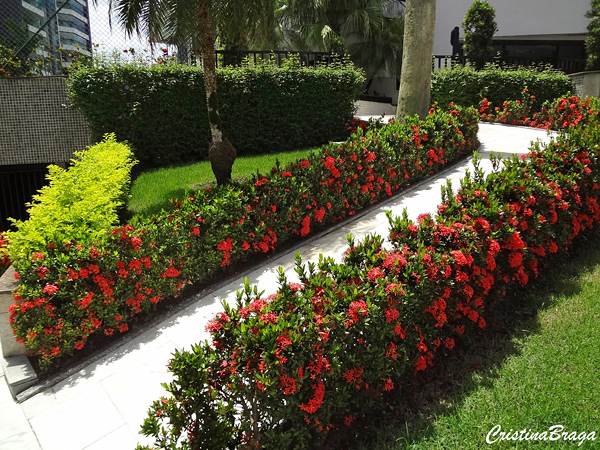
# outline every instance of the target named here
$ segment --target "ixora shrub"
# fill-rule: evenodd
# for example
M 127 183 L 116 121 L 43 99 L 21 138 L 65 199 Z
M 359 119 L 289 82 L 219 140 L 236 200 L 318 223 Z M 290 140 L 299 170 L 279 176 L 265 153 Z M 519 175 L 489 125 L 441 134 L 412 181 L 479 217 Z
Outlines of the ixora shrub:
M 129 224 L 100 233 L 96 240 L 72 240 L 53 235 L 27 252 L 11 251 L 21 281 L 10 313 L 17 339 L 25 344 L 38 358 L 40 367 L 44 370 L 63 356 L 83 348 L 90 336 L 108 335 L 127 331 L 132 319 L 139 313 L 151 311 L 159 301 L 173 297 L 185 284 L 206 281 L 223 268 L 273 251 L 290 238 L 306 236 L 314 230 L 355 214 L 359 209 L 390 196 L 400 188 L 442 168 L 449 162 L 474 151 L 477 144 L 477 110 L 457 108 L 447 112 L 434 109 L 424 122 L 412 117 L 402 124 L 393 123 L 354 135 L 344 143 L 327 145 L 309 158 L 285 167 L 275 167 L 269 176 L 259 176 L 245 184 L 195 192 L 176 202 L 175 209 L 147 219 L 137 218 Z
M 544 68 L 533 67 L 503 68 L 493 65 L 488 65 L 482 70 L 477 70 L 472 66 L 468 65 L 464 67 L 458 66 L 435 72 L 432 77 L 431 100 L 443 106 L 451 102 L 463 106 L 477 106 L 484 97 L 495 105 L 501 105 L 504 101 L 520 100 L 524 85 L 528 88 L 530 94 L 535 96 L 536 101 L 532 106 L 535 111 L 539 111 L 544 103 L 566 95 L 573 90 L 571 79 L 564 73 L 548 67 Z
M 444 359 L 457 343 L 486 328 L 486 307 L 501 300 L 508 290 L 525 286 L 559 253 L 569 248 L 576 236 L 600 223 L 599 149 L 600 130 L 595 126 L 571 128 L 546 147 L 534 143 L 528 158 L 507 160 L 504 167 L 486 178 L 477 166 L 473 175 L 466 174 L 456 195 L 449 186 L 443 190 L 443 199 L 435 218 L 425 214 L 415 224 L 405 217 L 390 219 L 392 248 L 382 246 L 382 239 L 375 236 L 357 244 L 350 239 L 345 261 L 338 265 L 328 258 L 307 267 L 296 261 L 301 283 L 289 283 L 281 274 L 279 292 L 265 299 L 249 284 L 238 296 L 236 306 L 225 306 L 208 325 L 213 341 L 174 354 L 169 366 L 174 378 L 166 387 L 171 395 L 155 401 L 143 426 L 143 433 L 156 439 L 154 448 L 272 448 L 347 448 L 351 442 L 332 442 L 332 435 L 352 437 L 354 422 L 370 414 L 376 414 L 384 396 L 395 390 L 401 390 L 408 378 Z
M 8 256 L 8 240 L 4 232 L 0 232 L 0 277 L 4 273 L 9 266 L 10 266 L 11 262 Z
M 495 106 L 485 98 L 480 103 L 479 111 L 481 120 L 516 125 L 522 125 L 555 130 L 572 128 L 581 125 L 597 122 L 599 101 L 592 99 L 581 99 L 577 96 L 564 97 L 557 99 L 553 102 L 546 102 L 538 112 L 533 107 L 537 99 L 525 88 L 522 92 L 521 100 L 504 101 L 501 106 Z
M 137 158 L 142 162 L 160 165 L 176 162 L 206 159 L 210 139 L 202 68 L 168 64 L 150 66 L 143 64 L 117 64 L 100 61 L 90 66 L 83 66 L 69 76 L 67 88 L 71 103 L 82 112 L 95 139 L 108 132 L 114 132 L 119 140 L 127 140 L 132 144 Z M 354 101 L 358 98 L 364 77 L 348 62 L 337 63 L 327 67 L 305 68 L 291 57 L 280 67 L 268 63 L 218 69 L 217 74 L 220 112 L 224 133 L 236 148 L 239 155 L 255 154 L 316 146 L 332 140 L 341 140 L 347 138 L 346 123 L 354 114 Z

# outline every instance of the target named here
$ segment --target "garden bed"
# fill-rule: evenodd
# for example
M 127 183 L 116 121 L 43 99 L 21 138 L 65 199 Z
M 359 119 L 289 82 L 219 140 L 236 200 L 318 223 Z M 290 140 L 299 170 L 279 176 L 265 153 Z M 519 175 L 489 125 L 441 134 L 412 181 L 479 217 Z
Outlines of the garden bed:
M 248 286 L 234 305 L 227 305 L 208 325 L 213 342 L 196 345 L 192 351 L 176 352 L 169 366 L 175 380 L 167 388 L 174 395 L 154 402 L 143 431 L 156 439 L 157 448 L 168 448 L 173 442 L 188 442 L 192 448 L 215 448 L 265 446 L 269 448 L 316 448 L 325 444 L 333 432 L 342 433 L 360 417 L 377 414 L 383 397 L 407 384 L 414 376 L 448 357 L 455 345 L 487 328 L 486 311 L 492 305 L 501 305 L 506 293 L 526 286 L 573 244 L 575 238 L 600 223 L 599 187 L 600 156 L 597 149 L 600 133 L 594 121 L 596 114 L 591 111 L 545 148 L 535 143 L 526 160 L 511 159 L 502 169 L 486 177 L 478 169 L 462 180 L 457 194 L 445 188 L 436 218 L 424 214 L 415 224 L 406 217 L 390 218 L 392 249 L 383 249 L 381 238 L 374 236 L 362 242 L 350 242 L 345 262 L 340 265 L 325 259 L 317 265 L 299 266 L 300 283 L 288 283 L 284 278 L 277 293 L 263 299 Z M 579 99 L 568 99 L 568 104 L 578 106 Z
M 26 225 L 27 233 L 38 233 L 34 240 L 18 232 L 11 236 L 11 242 L 23 243 L 10 251 L 21 281 L 11 312 L 17 340 L 26 344 L 37 357 L 41 370 L 48 370 L 53 363 L 75 352 L 83 350 L 92 336 L 110 337 L 128 331 L 134 317 L 151 313 L 157 304 L 179 295 L 183 286 L 209 281 L 229 273 L 232 267 L 258 255 L 268 255 L 285 244 L 354 215 L 358 211 L 439 170 L 449 162 L 473 151 L 477 144 L 475 111 L 457 108 L 447 112 L 433 111 L 424 123 L 412 118 L 405 124 L 391 124 L 357 135 L 342 144 L 329 144 L 307 159 L 272 171 L 270 175 L 254 179 L 242 186 L 198 191 L 177 202 L 174 210 L 103 231 L 85 225 L 95 236 L 82 235 L 74 240 L 52 225 L 39 230 L 33 222 Z M 68 225 L 66 230 L 77 233 L 77 226 Z M 58 215 L 65 205 L 53 205 Z

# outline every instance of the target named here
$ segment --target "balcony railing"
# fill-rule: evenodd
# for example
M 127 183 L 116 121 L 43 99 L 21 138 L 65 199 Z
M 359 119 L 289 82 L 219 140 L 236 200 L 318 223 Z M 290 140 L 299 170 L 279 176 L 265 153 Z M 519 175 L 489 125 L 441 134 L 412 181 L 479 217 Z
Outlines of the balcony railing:
M 461 56 L 434 55 L 432 65 L 433 71 L 442 70 L 453 65 L 464 65 L 468 63 L 472 64 L 477 69 L 484 67 L 486 63 L 495 63 L 501 66 L 518 66 L 547 65 L 551 66 L 568 74 L 583 71 L 585 68 L 586 61 L 582 59 L 569 59 L 553 57 L 551 58 L 536 58 L 514 57 L 484 58 L 469 58 Z
M 307 66 L 314 66 L 318 64 L 327 65 L 339 59 L 338 57 L 326 52 L 292 51 L 278 51 L 238 50 L 216 50 L 217 67 L 223 67 L 231 65 L 235 66 L 241 64 L 245 59 L 255 63 L 266 61 L 271 61 L 280 66 L 283 61 L 291 57 L 298 58 L 301 64 Z

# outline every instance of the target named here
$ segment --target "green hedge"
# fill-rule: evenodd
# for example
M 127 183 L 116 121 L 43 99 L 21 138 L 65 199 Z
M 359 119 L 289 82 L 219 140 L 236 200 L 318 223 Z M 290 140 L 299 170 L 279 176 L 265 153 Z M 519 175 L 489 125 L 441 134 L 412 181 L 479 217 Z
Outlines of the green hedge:
M 208 124 L 203 75 L 201 68 L 173 65 L 110 64 L 101 62 L 92 66 L 82 67 L 68 78 L 67 88 L 72 104 L 82 112 L 91 130 L 93 139 L 97 139 L 105 133 L 114 132 L 119 140 L 128 140 L 134 148 L 136 156 L 140 161 L 160 165 L 171 163 L 206 159 L 210 135 Z M 353 117 L 354 101 L 358 98 L 364 77 L 350 64 L 345 62 L 326 67 L 306 68 L 291 59 L 280 68 L 270 64 L 217 69 L 217 79 L 224 133 L 234 145 L 240 155 L 282 151 L 320 145 L 331 140 L 341 140 L 347 136 L 347 121 Z
M 533 109 L 539 110 L 545 101 L 552 101 L 557 98 L 568 94 L 573 88 L 570 78 L 562 72 L 549 68 L 528 67 L 510 68 L 503 68 L 493 65 L 488 65 L 482 70 L 476 70 L 471 66 L 464 67 L 460 66 L 435 72 L 432 78 L 431 96 L 432 101 L 443 106 L 447 105 L 451 102 L 461 106 L 478 106 L 481 100 L 485 98 L 495 106 L 501 106 L 506 101 L 521 99 L 523 87 L 527 87 L 530 93 L 537 99 Z
M 100 238 L 119 222 L 118 211 L 125 203 L 129 187 L 131 167 L 135 164 L 131 150 L 126 144 L 116 142 L 114 135 L 107 135 L 102 142 L 80 152 L 76 152 L 70 167 L 66 170 L 54 165 L 49 166 L 48 185 L 42 188 L 33 198 L 28 210 L 29 219 L 25 221 L 14 221 L 17 231 L 8 233 L 10 244 L 10 260 L 30 259 L 34 253 L 46 250 L 50 242 L 54 246 L 66 243 L 87 243 Z

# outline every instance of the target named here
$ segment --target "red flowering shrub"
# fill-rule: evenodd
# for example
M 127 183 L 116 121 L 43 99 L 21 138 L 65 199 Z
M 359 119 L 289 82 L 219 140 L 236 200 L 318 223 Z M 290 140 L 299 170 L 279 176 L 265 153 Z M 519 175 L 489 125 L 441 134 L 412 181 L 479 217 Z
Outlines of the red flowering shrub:
M 197 346 L 190 352 L 176 352 L 170 366 L 175 380 L 167 387 L 173 396 L 155 401 L 143 426 L 143 433 L 156 439 L 155 448 L 171 448 L 177 444 L 195 448 L 314 448 L 325 440 L 331 431 L 343 431 L 362 415 L 375 414 L 383 396 L 442 358 L 461 340 L 486 327 L 486 308 L 493 302 L 501 302 L 508 289 L 527 285 L 552 259 L 555 253 L 568 249 L 578 235 L 600 223 L 600 149 L 600 128 L 577 126 L 545 147 L 534 143 L 528 158 L 508 160 L 504 168 L 486 178 L 477 166 L 473 176 L 465 176 L 456 194 L 447 186 L 437 216 L 422 215 L 415 224 L 406 217 L 390 219 L 391 249 L 383 249 L 381 237 L 372 237 L 358 244 L 350 240 L 345 262 L 337 265 L 330 258 L 304 267 L 298 257 L 297 269 L 302 285 L 290 285 L 282 274 L 278 293 L 264 300 L 249 286 L 239 293 L 236 306 L 224 305 L 224 310 L 208 326 L 213 342 Z
M 292 164 L 282 169 L 274 168 L 269 176 L 260 176 L 241 186 L 228 186 L 191 193 L 184 199 L 174 202 L 175 209 L 148 219 L 138 219 L 117 228 L 97 229 L 75 219 L 63 230 L 27 243 L 27 252 L 20 247 L 14 247 L 15 265 L 21 281 L 11 311 L 11 319 L 17 339 L 34 352 L 44 370 L 61 357 L 83 348 L 91 335 L 110 335 L 127 331 L 133 316 L 152 311 L 158 302 L 174 296 L 186 284 L 210 280 L 216 273 L 259 254 L 272 253 L 285 240 L 308 235 L 318 228 L 337 222 L 363 208 L 390 196 L 401 188 L 442 168 L 445 164 L 473 151 L 476 146 L 477 121 L 475 109 L 453 109 L 450 114 L 435 109 L 424 122 L 409 117 L 406 124 L 393 123 L 357 134 L 343 144 L 329 144 L 307 159 Z M 264 314 L 261 322 L 270 323 L 276 318 Z M 35 222 L 27 225 L 35 230 Z
M 351 133 L 355 133 L 357 132 L 359 128 L 365 130 L 368 126 L 368 122 L 357 118 L 353 118 L 349 123 L 347 126 L 347 130 Z
M 539 110 L 535 106 L 536 100 L 525 87 L 522 92 L 522 100 L 506 101 L 500 106 L 495 107 L 485 98 L 480 103 L 479 112 L 481 120 L 518 125 L 526 125 L 540 128 L 557 130 L 575 127 L 580 123 L 586 123 L 597 120 L 598 111 L 591 104 L 590 98 L 583 100 L 576 96 L 558 98 L 551 103 L 545 102 Z
M 0 232 L 0 277 L 4 273 L 9 266 L 10 266 L 11 262 L 8 256 L 8 239 L 5 233 Z

